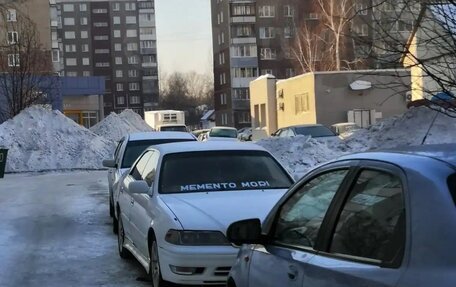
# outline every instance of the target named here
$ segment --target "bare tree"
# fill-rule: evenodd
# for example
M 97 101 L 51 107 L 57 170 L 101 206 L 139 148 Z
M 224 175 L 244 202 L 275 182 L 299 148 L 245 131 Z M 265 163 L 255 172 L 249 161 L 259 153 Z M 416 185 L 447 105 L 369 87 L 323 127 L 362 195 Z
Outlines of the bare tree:
M 26 16 L 19 13 L 12 15 L 9 14 L 8 5 L 3 5 L 0 10 L 0 21 L 1 25 L 0 34 L 0 96 L 4 102 L 0 106 L 0 120 L 5 120 L 13 117 L 29 106 L 39 103 L 50 103 L 49 92 L 53 84 L 50 75 L 52 75 L 52 65 L 50 52 L 45 50 L 39 40 L 39 36 L 35 24 Z M 10 18 L 15 16 L 15 20 Z

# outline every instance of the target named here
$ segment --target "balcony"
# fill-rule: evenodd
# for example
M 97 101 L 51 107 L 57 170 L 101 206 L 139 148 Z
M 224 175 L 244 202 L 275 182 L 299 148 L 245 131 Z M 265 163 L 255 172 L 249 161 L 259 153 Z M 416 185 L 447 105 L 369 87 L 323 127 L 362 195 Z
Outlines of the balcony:
M 233 99 L 232 102 L 232 106 L 233 110 L 250 110 L 250 100 L 241 100 Z
M 154 34 L 140 34 L 139 37 L 140 40 L 156 40 L 156 35 Z
M 244 38 L 234 38 L 231 40 L 231 44 L 256 44 L 256 38 L 254 37 L 246 37 Z
M 144 55 L 157 54 L 157 49 L 155 48 L 141 48 L 140 51 L 141 54 Z
M 256 17 L 254 16 L 234 16 L 232 17 L 231 18 L 231 23 L 235 24 L 242 23 L 255 23 L 256 21 Z
M 144 68 L 146 68 L 157 67 L 157 63 L 153 63 L 154 62 L 150 63 L 143 63 L 140 65 Z
M 249 78 L 233 78 L 232 81 L 232 88 L 249 88 L 249 86 L 250 82 L 251 82 L 257 78 L 258 77 L 253 77 Z

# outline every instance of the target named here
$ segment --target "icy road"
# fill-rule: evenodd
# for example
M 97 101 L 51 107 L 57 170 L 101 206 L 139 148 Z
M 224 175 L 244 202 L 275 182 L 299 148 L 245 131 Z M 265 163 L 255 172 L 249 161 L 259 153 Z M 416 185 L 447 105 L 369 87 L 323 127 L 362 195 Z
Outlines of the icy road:
M 82 286 L 150 286 L 150 283 L 140 281 L 147 275 L 135 260 L 124 261 L 118 256 L 116 238 L 111 230 L 111 219 L 108 214 L 106 172 L 73 172 L 69 173 L 39 174 L 22 174 L 8 175 L 0 181 L 0 287 L 37 286 L 41 287 Z

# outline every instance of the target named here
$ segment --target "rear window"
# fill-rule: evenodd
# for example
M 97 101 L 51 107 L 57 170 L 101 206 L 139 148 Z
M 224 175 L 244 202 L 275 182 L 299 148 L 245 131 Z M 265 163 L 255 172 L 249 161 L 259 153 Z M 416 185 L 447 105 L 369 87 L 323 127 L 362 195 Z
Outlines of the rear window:
M 187 128 L 184 126 L 166 126 L 164 127 L 160 127 L 160 131 L 165 132 L 165 131 L 168 132 L 168 131 L 175 132 L 187 132 Z
M 329 128 L 322 126 L 316 126 L 312 127 L 297 127 L 295 128 L 296 134 L 301 135 L 309 135 L 314 138 L 318 137 L 322 137 L 335 136 L 334 132 L 332 132 Z
M 274 189 L 288 188 L 292 184 L 292 180 L 285 171 L 272 156 L 265 152 L 259 151 L 219 151 L 217 152 L 198 152 L 174 154 L 166 155 L 163 160 L 160 181 L 160 193 L 164 194 L 175 193 L 210 192 L 237 190 Z
M 237 132 L 236 130 L 228 129 L 212 129 L 209 135 L 212 137 L 220 137 L 233 138 L 237 138 Z
M 192 139 L 157 139 L 155 140 L 133 141 L 128 143 L 123 157 L 121 168 L 130 168 L 135 161 L 149 146 L 163 144 L 176 142 L 180 142 L 193 141 Z
M 456 206 L 456 174 L 454 174 L 448 177 L 448 184 L 449 190 L 455 204 Z

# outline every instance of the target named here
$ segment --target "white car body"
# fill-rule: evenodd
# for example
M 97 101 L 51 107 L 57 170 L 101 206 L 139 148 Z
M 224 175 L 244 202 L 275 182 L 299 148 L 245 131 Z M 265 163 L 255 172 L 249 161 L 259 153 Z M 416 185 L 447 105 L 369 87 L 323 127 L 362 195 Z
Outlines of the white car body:
M 166 144 L 148 148 L 144 153 L 124 176 L 120 188 L 120 192 L 116 194 L 119 205 L 116 215 L 120 212 L 124 231 L 123 247 L 132 253 L 148 272 L 151 260 L 150 249 L 151 238 L 156 238 L 161 276 L 166 281 L 181 284 L 202 285 L 225 284 L 230 268 L 234 264 L 239 250 L 231 245 L 197 245 L 190 246 L 172 244 L 165 240 L 168 230 L 208 231 L 221 232 L 224 237 L 229 224 L 234 221 L 253 217 L 264 218 L 270 210 L 286 191 L 286 188 L 245 190 L 239 189 L 227 191 L 175 193 L 167 194 L 159 193 L 160 183 L 162 179 L 163 158 L 171 154 L 203 152 L 263 152 L 272 158 L 283 171 L 283 176 L 292 183 L 293 179 L 271 154 L 257 145 L 227 142 L 211 142 L 195 143 L 186 143 Z M 154 162 L 154 178 L 146 194 L 142 193 L 132 193 L 128 190 L 130 183 L 135 181 L 135 173 L 136 165 L 140 166 L 142 157 L 147 163 Z M 204 268 L 201 273 L 190 275 L 180 274 L 173 272 L 170 266 Z M 152 160 L 154 156 L 158 157 Z M 147 165 L 144 170 L 148 169 Z
M 236 129 L 231 127 L 212 127 L 207 133 L 203 141 L 229 141 L 234 142 L 238 141 L 238 133 Z M 231 132 L 235 134 L 235 136 L 233 137 L 226 137 L 218 136 L 213 133 L 213 131 L 219 131 L 221 130 L 226 130 L 227 132 Z

